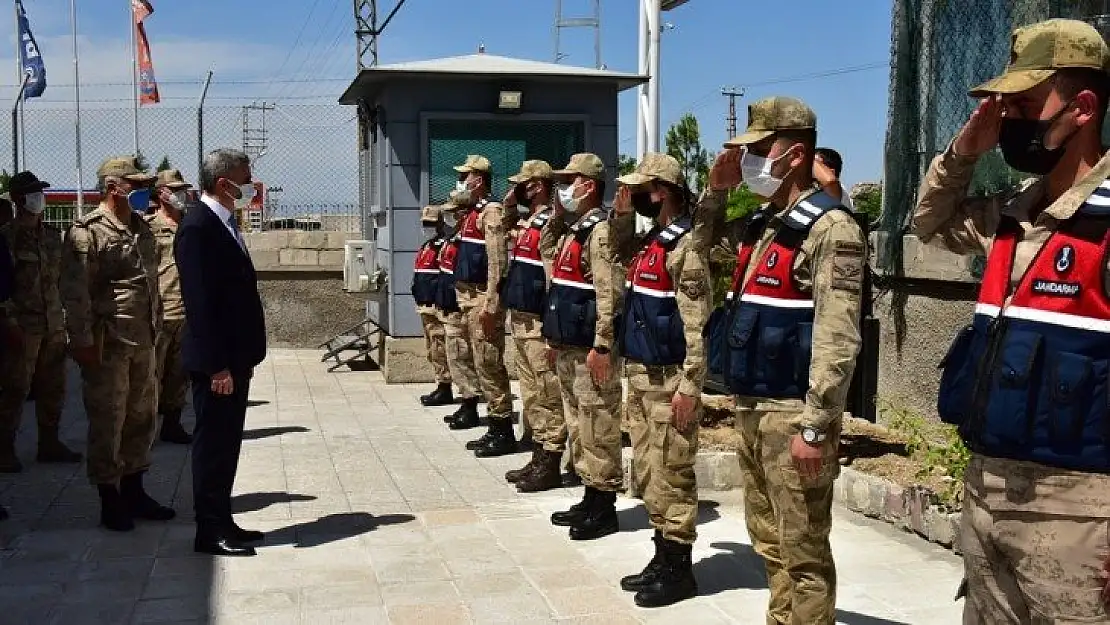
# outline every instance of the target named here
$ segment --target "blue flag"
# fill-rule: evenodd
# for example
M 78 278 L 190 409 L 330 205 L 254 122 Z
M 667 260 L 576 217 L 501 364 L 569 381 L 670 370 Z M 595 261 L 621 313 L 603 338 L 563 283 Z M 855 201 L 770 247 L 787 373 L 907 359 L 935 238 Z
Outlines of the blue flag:
M 29 26 L 29 21 L 24 8 L 22 0 L 16 0 L 19 17 L 18 21 L 19 37 L 19 59 L 25 75 L 30 74 L 25 93 L 25 98 L 31 98 L 40 97 L 45 91 L 47 84 L 45 66 L 37 45 Z

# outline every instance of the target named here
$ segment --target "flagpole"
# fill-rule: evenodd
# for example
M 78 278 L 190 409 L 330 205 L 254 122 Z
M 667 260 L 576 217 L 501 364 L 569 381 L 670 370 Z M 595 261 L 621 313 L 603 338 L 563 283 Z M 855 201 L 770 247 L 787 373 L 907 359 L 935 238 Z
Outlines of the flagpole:
M 18 0 L 13 0 L 13 7 L 15 18 L 14 22 L 16 33 L 15 42 L 16 40 L 17 49 L 15 57 L 17 65 L 17 70 L 18 84 L 25 82 L 24 73 L 24 69 L 22 61 L 22 42 L 19 22 L 21 17 L 19 7 Z M 25 101 L 22 90 L 17 99 L 16 106 L 20 111 L 20 123 L 16 126 L 16 120 L 13 113 L 13 137 L 17 142 L 21 137 L 21 133 L 23 129 L 22 118 L 22 108 L 21 103 Z M 20 154 L 18 150 L 13 150 L 13 167 L 15 171 L 11 172 L 13 175 L 19 171 L 19 162 Z
M 75 135 L 76 157 L 77 191 L 77 216 L 84 216 L 84 208 L 82 150 L 81 121 L 80 86 L 78 36 L 76 0 L 71 0 L 71 16 L 73 51 L 75 110 Z
M 136 53 L 137 40 L 136 35 L 137 27 L 135 17 L 134 8 L 130 0 L 126 0 L 131 14 L 131 51 L 133 98 L 134 148 L 135 156 L 140 154 L 139 144 L 139 112 L 140 108 L 139 103 L 138 68 Z

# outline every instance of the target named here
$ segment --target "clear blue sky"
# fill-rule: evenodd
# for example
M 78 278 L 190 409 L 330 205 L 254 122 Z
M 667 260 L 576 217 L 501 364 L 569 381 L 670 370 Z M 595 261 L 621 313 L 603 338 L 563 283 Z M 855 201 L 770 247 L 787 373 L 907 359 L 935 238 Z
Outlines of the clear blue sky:
M 747 88 L 739 104 L 740 127 L 744 126 L 747 102 L 770 95 L 794 95 L 807 101 L 818 112 L 820 143 L 840 149 L 846 161 L 844 180 L 850 182 L 880 179 L 887 106 L 891 3 L 887 0 L 756 2 L 733 0 L 693 0 L 663 17 L 675 27 L 664 32 L 662 74 L 663 129 L 688 110 L 698 116 L 706 146 L 715 151 L 725 138 L 726 99 L 718 93 L 726 85 Z M 215 68 L 217 83 L 211 93 L 214 105 L 260 100 L 294 103 L 334 101 L 354 72 L 354 42 L 350 0 L 152 0 L 156 11 L 147 24 L 165 107 L 194 105 L 205 70 Z M 554 0 L 477 0 L 467 3 L 444 0 L 408 0 L 380 41 L 382 63 L 474 53 L 482 42 L 488 53 L 552 61 Z M 128 0 L 79 2 L 83 97 L 90 107 L 128 106 Z M 53 84 L 40 106 L 72 100 L 68 0 L 24 0 Z M 611 70 L 637 71 L 637 0 L 602 0 L 602 59 Z M 593 65 L 592 30 L 564 31 L 567 64 Z M 621 99 L 621 152 L 635 151 L 635 101 L 630 91 Z M 588 12 L 592 0 L 563 0 L 567 14 Z M 11 48 L 0 60 L 9 63 L 12 78 L 0 98 L 9 97 L 16 73 Z M 0 13 L 0 28 L 13 32 L 11 11 Z M 379 0 L 382 17 L 397 0 Z M 848 68 L 854 71 L 820 77 L 814 75 Z

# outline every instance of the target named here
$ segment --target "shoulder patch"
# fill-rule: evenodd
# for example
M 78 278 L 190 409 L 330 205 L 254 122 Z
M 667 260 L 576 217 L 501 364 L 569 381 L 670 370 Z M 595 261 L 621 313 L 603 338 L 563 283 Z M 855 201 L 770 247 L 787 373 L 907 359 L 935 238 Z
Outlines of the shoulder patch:
M 783 218 L 784 225 L 794 230 L 805 231 L 812 227 L 817 220 L 830 211 L 844 208 L 840 201 L 835 199 L 823 192 L 818 192 L 798 202 Z

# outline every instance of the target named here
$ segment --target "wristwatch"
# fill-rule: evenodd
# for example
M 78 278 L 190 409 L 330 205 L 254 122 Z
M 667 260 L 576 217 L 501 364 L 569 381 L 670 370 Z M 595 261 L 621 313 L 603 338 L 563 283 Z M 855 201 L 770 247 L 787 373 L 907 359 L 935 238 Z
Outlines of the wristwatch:
M 824 442 L 827 437 L 826 433 L 809 426 L 806 426 L 802 428 L 801 434 L 803 439 L 806 443 L 813 444 Z

